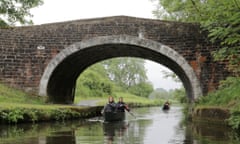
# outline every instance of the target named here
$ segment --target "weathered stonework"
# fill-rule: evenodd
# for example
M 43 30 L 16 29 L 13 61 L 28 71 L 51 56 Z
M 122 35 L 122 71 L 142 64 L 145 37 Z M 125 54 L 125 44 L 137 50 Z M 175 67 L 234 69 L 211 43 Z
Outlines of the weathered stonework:
M 210 43 L 207 38 L 206 34 L 200 31 L 199 25 L 195 24 L 163 21 L 122 16 L 93 19 L 89 19 L 74 21 L 33 26 L 25 27 L 18 27 L 6 29 L 0 29 L 0 81 L 11 86 L 42 95 L 48 95 L 53 102 L 60 103 L 71 103 L 74 96 L 75 81 L 82 71 L 92 64 L 105 59 L 124 56 L 137 57 L 152 60 L 166 66 L 177 74 L 182 81 L 187 91 L 188 96 L 192 101 L 199 96 L 204 95 L 216 88 L 220 80 L 225 79 L 229 74 L 223 64 L 214 62 L 210 53 L 218 48 L 218 47 Z

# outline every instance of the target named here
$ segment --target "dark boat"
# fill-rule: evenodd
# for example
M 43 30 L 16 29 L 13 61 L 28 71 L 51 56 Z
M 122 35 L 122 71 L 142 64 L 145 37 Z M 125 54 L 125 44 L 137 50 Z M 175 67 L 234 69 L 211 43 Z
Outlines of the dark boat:
M 117 121 L 121 121 L 125 120 L 125 112 L 104 112 L 103 115 L 104 121 L 109 122 Z
M 164 104 L 162 108 L 164 110 L 169 110 L 170 108 L 169 104 Z

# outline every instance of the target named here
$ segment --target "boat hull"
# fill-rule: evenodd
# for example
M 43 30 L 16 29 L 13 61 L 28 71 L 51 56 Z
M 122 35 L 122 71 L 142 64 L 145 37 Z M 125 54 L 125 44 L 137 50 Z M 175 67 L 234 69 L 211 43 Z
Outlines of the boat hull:
M 104 120 L 105 121 L 109 122 L 116 121 L 121 121 L 125 120 L 125 112 L 106 112 L 103 114 Z
M 164 110 L 169 110 L 170 109 L 169 105 L 165 105 L 161 108 Z

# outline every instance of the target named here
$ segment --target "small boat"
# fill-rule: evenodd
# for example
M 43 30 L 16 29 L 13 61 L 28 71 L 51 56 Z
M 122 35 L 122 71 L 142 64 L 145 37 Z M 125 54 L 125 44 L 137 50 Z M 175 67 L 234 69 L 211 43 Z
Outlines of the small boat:
M 169 104 L 164 104 L 162 108 L 164 110 L 169 110 L 170 108 Z
M 104 112 L 103 115 L 104 121 L 109 122 L 117 121 L 121 121 L 125 120 L 125 112 Z

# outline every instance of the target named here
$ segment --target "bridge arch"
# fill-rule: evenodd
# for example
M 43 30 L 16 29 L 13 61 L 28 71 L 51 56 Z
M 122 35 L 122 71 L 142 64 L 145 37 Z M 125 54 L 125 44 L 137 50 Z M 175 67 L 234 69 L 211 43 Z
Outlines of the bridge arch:
M 127 35 L 116 35 L 112 36 L 104 36 L 96 37 L 79 42 L 75 43 L 64 49 L 52 59 L 45 69 L 44 73 L 41 78 L 39 88 L 39 94 L 43 96 L 49 96 L 50 101 L 57 103 L 72 103 L 74 98 L 74 94 L 75 90 L 76 80 L 81 73 L 89 66 L 99 61 L 111 58 L 118 57 L 122 57 L 126 56 L 143 58 L 154 61 L 163 65 L 167 67 L 177 74 L 181 80 L 186 90 L 188 98 L 192 101 L 202 95 L 202 91 L 200 85 L 200 83 L 193 69 L 184 58 L 177 52 L 171 48 L 165 45 L 158 42 L 140 37 L 136 37 Z

